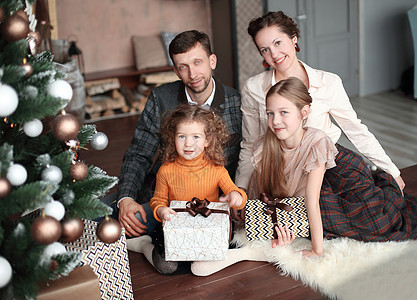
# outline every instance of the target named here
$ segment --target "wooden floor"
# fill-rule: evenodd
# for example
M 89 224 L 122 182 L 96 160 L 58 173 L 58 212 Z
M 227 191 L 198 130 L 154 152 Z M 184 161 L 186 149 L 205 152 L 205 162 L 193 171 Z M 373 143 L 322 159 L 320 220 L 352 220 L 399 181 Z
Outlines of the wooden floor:
M 175 299 L 279 299 L 328 299 L 319 293 L 305 286 L 299 281 L 280 275 L 280 271 L 273 266 L 263 262 L 243 262 L 236 264 L 208 277 L 198 277 L 191 275 L 163 276 L 156 272 L 141 253 L 129 252 L 132 282 L 135 299 L 160 299 L 164 298 Z M 416 132 L 417 124 L 417 101 L 389 93 L 375 95 L 362 99 L 353 99 L 352 102 L 358 114 L 380 141 L 384 148 L 389 149 L 391 158 L 402 170 L 402 175 L 406 185 L 406 191 L 417 195 L 417 136 Z M 109 138 L 109 144 L 105 150 L 100 151 L 92 150 L 81 150 L 79 159 L 83 160 L 90 165 L 96 165 L 107 171 L 109 175 L 117 176 L 120 170 L 123 154 L 130 142 L 138 116 L 133 116 L 96 122 L 97 131 L 105 132 Z M 365 116 L 372 120 L 367 123 Z

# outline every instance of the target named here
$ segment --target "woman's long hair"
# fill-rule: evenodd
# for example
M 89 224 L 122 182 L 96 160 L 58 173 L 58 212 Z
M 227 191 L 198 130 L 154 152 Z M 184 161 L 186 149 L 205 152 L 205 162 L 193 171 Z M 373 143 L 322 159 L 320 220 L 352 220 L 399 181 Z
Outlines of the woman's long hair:
M 270 194 L 274 197 L 284 197 L 288 196 L 287 179 L 284 172 L 285 164 L 285 160 L 281 142 L 276 136 L 274 132 L 268 127 L 264 139 L 262 157 L 260 168 L 261 171 L 259 179 L 263 192 Z M 311 105 L 312 100 L 304 83 L 299 78 L 291 77 L 280 81 L 270 88 L 266 96 L 266 104 L 267 106 L 273 95 L 279 95 L 292 102 L 299 109 L 301 115 L 301 109 L 306 105 Z

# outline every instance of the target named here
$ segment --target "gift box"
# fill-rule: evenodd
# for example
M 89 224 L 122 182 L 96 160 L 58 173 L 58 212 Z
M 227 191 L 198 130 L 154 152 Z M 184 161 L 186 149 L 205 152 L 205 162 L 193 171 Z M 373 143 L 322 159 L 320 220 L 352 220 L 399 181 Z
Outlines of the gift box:
M 304 202 L 304 197 L 288 197 L 281 199 L 265 199 L 263 201 L 256 199 L 248 199 L 245 208 L 245 230 L 248 241 L 257 240 L 273 239 L 277 238 L 274 228 L 274 222 L 273 215 L 276 215 L 276 223 L 284 227 L 285 225 L 294 232 L 295 236 L 300 237 L 309 237 L 309 224 L 306 210 Z
M 230 238 L 231 223 L 229 215 L 229 208 L 227 203 L 215 202 L 208 202 L 208 206 L 205 208 L 205 212 L 197 213 L 193 216 L 187 209 L 187 201 L 170 201 L 170 207 L 177 211 L 178 215 L 170 215 L 171 221 L 166 221 L 163 228 L 164 234 L 165 258 L 168 261 L 200 261 L 223 260 L 227 259 L 227 251 L 229 246 Z M 207 217 L 202 215 L 207 214 L 207 209 L 211 211 Z
M 37 300 L 54 300 L 58 299 L 63 300 L 70 300 L 74 299 L 81 300 L 101 300 L 99 281 L 97 276 L 89 265 L 85 265 L 74 269 L 68 276 L 63 276 L 56 280 L 50 280 L 44 281 L 39 284 L 39 288 Z
M 110 244 L 101 242 L 96 235 L 97 222 L 84 219 L 84 230 L 82 236 L 77 240 L 73 242 L 63 243 L 68 251 L 78 251 L 84 254 L 80 264 L 90 266 L 98 277 L 99 281 L 101 295 L 101 299 L 133 299 L 133 294 L 130 273 L 129 262 L 126 244 L 126 239 L 124 230 L 122 227 L 122 234 L 117 242 Z

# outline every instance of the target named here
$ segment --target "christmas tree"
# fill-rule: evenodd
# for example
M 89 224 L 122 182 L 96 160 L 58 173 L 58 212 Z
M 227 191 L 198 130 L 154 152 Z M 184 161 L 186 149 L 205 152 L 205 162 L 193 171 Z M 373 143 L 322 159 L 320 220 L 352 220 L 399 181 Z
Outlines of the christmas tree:
M 82 234 L 84 225 L 82 219 L 93 219 L 111 214 L 111 208 L 101 202 L 100 198 L 117 183 L 117 178 L 108 176 L 103 170 L 94 166 L 89 166 L 78 158 L 78 149 L 89 145 L 98 150 L 106 146 L 107 142 L 105 134 L 97 132 L 94 125 L 81 125 L 76 117 L 64 111 L 72 96 L 71 86 L 65 81 L 65 74 L 57 68 L 50 51 L 40 51 L 41 36 L 36 30 L 36 16 L 31 12 L 35 0 L 8 0 L 0 2 L 0 206 L 0 299 L 36 299 L 39 280 L 54 279 L 67 274 L 75 268 L 81 259 L 81 253 L 66 251 L 62 242 L 74 241 Z M 119 239 L 98 231 L 97 235 L 104 242 L 112 242 Z M 105 218 L 102 224 L 106 222 L 115 228 L 120 237 L 120 225 L 114 220 Z

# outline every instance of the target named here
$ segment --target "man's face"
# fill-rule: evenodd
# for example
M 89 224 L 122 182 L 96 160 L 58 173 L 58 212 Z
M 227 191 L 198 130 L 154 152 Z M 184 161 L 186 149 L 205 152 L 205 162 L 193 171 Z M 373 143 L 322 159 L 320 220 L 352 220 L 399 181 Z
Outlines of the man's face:
M 217 61 L 216 56 L 213 54 L 209 56 L 198 42 L 195 47 L 192 48 L 187 52 L 180 54 L 173 55 L 173 61 L 175 66 L 174 70 L 179 78 L 184 82 L 189 91 L 195 94 L 200 94 L 207 91 L 207 87 L 211 87 L 212 70 L 215 69 Z M 209 92 L 211 93 L 211 88 Z

